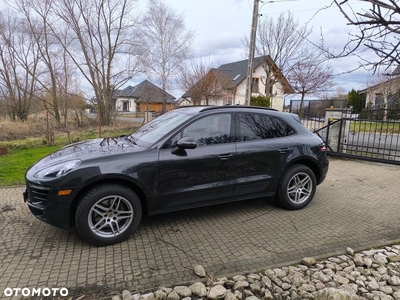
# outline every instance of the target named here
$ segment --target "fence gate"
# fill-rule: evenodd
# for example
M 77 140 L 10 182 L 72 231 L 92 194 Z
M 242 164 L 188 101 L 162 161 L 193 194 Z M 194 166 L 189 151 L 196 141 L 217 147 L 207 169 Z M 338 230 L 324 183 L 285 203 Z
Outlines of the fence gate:
M 326 143 L 328 147 L 328 154 L 334 156 L 339 156 L 400 165 L 400 110 L 388 109 L 374 109 L 362 111 L 360 114 L 352 114 L 345 110 L 339 109 L 327 110 L 324 119 L 306 118 L 302 120 L 303 124 L 322 138 Z

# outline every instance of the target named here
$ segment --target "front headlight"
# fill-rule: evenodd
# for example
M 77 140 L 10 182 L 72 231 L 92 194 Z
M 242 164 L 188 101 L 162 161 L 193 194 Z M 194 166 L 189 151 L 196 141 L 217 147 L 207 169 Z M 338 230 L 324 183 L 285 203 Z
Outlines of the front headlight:
M 61 176 L 80 165 L 81 161 L 82 160 L 73 160 L 71 161 L 65 162 L 51 166 L 40 171 L 33 175 L 33 177 L 41 179 L 49 178 L 53 178 Z

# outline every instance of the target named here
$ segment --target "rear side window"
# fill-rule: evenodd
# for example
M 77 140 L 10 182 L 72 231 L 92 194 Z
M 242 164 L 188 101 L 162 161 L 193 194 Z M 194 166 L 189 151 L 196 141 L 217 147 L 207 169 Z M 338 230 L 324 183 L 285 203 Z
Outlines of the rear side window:
M 237 138 L 237 141 L 249 141 L 266 139 L 284 137 L 289 136 L 295 134 L 295 132 L 291 126 L 281 119 L 276 117 L 262 114 L 238 113 L 238 124 L 239 130 Z

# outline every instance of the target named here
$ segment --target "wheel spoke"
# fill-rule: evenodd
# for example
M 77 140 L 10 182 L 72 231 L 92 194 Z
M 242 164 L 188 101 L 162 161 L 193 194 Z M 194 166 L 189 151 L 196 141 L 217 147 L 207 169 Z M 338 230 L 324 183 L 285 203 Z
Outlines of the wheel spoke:
M 308 176 L 307 176 L 299 182 L 299 185 L 303 186 L 303 187 L 311 181 L 311 178 Z
M 106 219 L 105 218 L 101 218 L 96 224 L 92 226 L 92 230 L 96 231 L 97 232 L 107 225 Z M 104 224 L 101 224 L 102 223 Z M 102 226 L 99 226 L 100 225 Z
M 98 210 L 98 208 L 97 207 L 93 207 L 92 211 L 93 209 L 93 213 L 94 212 L 101 216 L 105 214 L 106 213 L 108 213 L 106 211 L 102 211 Z
M 118 220 L 129 219 L 133 217 L 133 213 L 131 212 L 127 212 L 123 214 L 118 214 Z
M 294 177 L 295 183 L 295 185 L 299 185 L 301 181 L 301 180 L 298 174 L 297 173 Z
M 311 193 L 311 191 L 305 188 L 304 189 L 303 187 L 302 192 L 305 196 L 309 196 Z
M 120 232 L 120 230 L 118 222 L 113 221 L 110 223 L 110 227 L 113 233 L 113 235 L 118 235 Z
M 93 210 L 98 209 L 101 211 L 99 214 L 102 214 L 108 211 L 109 209 L 100 204 L 97 204 L 93 206 Z
M 291 194 L 296 192 L 296 186 L 294 185 L 289 188 L 288 189 L 288 193 Z
M 133 211 L 126 211 L 119 210 L 115 212 L 118 216 L 122 215 L 126 215 L 133 216 Z
M 116 196 L 117 197 L 114 197 L 110 206 L 111 209 L 118 209 L 120 204 L 121 198 Z
M 301 198 L 300 192 L 298 190 L 295 195 L 295 202 L 299 202 Z

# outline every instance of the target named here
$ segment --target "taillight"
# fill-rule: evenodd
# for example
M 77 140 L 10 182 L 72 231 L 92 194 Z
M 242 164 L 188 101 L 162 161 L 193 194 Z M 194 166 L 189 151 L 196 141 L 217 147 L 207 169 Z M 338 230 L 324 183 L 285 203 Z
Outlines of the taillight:
M 325 143 L 321 143 L 319 146 L 320 151 L 325 152 L 327 150 L 326 145 Z

